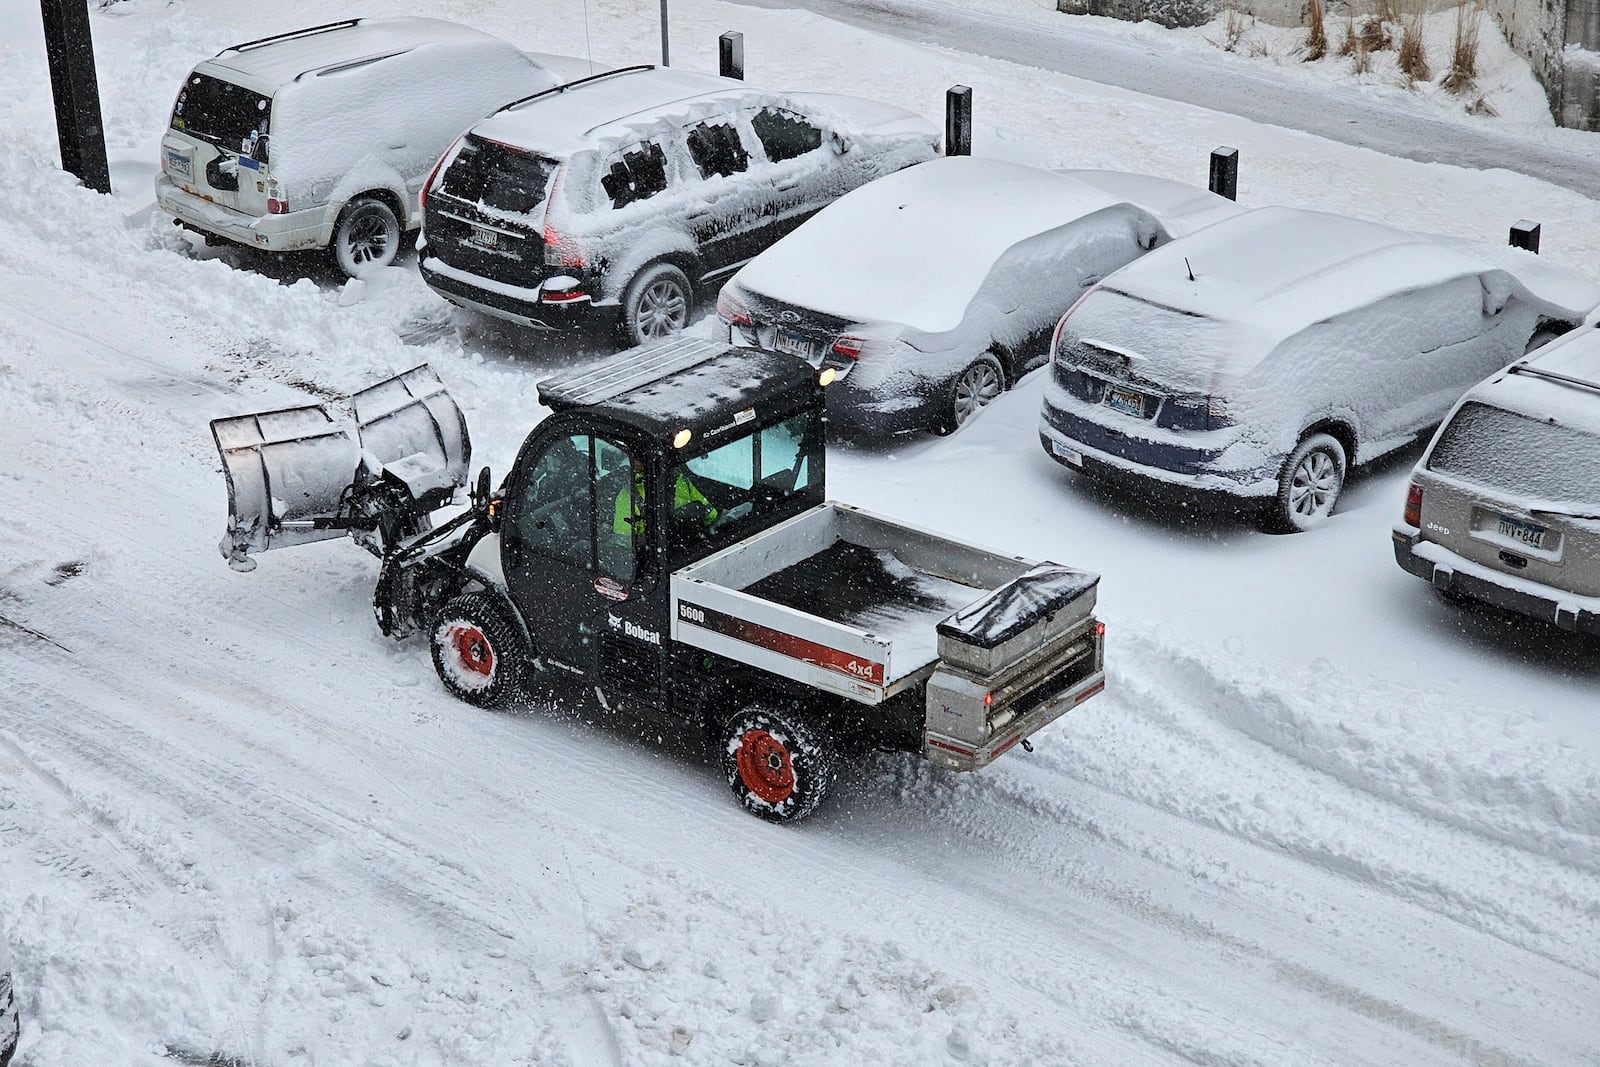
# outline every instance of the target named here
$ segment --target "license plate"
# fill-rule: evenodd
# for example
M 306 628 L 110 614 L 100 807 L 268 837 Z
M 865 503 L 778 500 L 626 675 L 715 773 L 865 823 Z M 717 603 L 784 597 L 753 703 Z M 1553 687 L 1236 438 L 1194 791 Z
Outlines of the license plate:
M 1112 409 L 1131 416 L 1140 418 L 1144 418 L 1145 400 L 1143 394 L 1136 391 L 1116 388 L 1109 388 L 1106 395 L 1106 402 Z
M 1082 467 L 1083 457 L 1081 453 L 1057 441 L 1052 440 L 1052 450 L 1055 455 L 1072 465 Z
M 484 248 L 497 249 L 499 245 L 499 235 L 496 231 L 474 226 L 469 236 L 471 242 Z
M 776 330 L 774 346 L 778 352 L 796 355 L 809 361 L 814 359 L 816 346 L 811 340 L 800 335 L 784 329 Z
M 189 154 L 169 148 L 165 151 L 166 167 L 168 174 L 176 178 L 192 179 L 192 163 Z
M 1502 514 L 1498 518 L 1497 530 L 1499 534 L 1535 549 L 1543 548 L 1543 541 L 1548 528 L 1525 522 Z

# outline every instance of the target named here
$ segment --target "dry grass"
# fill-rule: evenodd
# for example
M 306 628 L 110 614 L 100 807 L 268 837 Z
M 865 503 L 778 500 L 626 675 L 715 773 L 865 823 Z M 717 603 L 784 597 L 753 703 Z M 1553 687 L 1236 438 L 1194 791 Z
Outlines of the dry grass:
M 1366 46 L 1363 39 L 1357 36 L 1355 40 L 1354 50 L 1351 54 L 1351 73 L 1358 75 L 1363 75 L 1371 72 L 1372 66 L 1372 53 Z
M 1402 35 L 1397 57 L 1399 69 L 1409 82 L 1426 81 L 1433 77 L 1423 41 L 1426 12 L 1426 0 L 1407 0 L 1407 9 L 1404 13 Z
M 1326 56 L 1328 49 L 1328 41 L 1325 24 L 1325 8 L 1323 0 L 1309 0 L 1306 18 L 1308 25 L 1303 48 L 1303 59 L 1307 62 L 1318 61 Z
M 1499 112 L 1489 101 L 1486 94 L 1479 94 L 1466 108 L 1467 113 L 1480 116 L 1493 117 L 1498 116 Z
M 1454 95 L 1465 95 L 1475 86 L 1479 45 L 1479 29 L 1482 6 L 1481 0 L 1470 3 L 1466 0 L 1457 0 L 1455 31 L 1449 68 L 1441 80 L 1441 86 Z
M 1222 41 L 1216 42 L 1223 50 L 1230 52 L 1238 52 L 1244 37 L 1251 25 L 1252 18 L 1240 12 L 1235 4 L 1230 2 L 1225 8 L 1225 12 Z
M 1358 46 L 1358 36 L 1356 30 L 1355 18 L 1353 9 L 1347 13 L 1346 23 L 1343 27 L 1337 53 L 1341 57 L 1353 56 Z
M 1387 23 L 1377 13 L 1365 17 L 1359 21 L 1357 31 L 1361 47 L 1370 52 L 1387 50 L 1393 46 L 1393 39 Z

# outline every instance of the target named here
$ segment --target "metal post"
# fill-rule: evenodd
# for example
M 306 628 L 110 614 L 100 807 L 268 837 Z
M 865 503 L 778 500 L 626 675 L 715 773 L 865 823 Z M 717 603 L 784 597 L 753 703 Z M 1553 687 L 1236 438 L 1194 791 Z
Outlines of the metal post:
M 661 66 L 666 67 L 670 66 L 669 55 L 669 38 L 668 27 L 669 23 L 668 8 L 668 0 L 661 0 L 660 5 L 661 58 Z
M 1523 249 L 1537 254 L 1540 250 L 1541 225 L 1529 220 L 1520 220 L 1510 228 L 1509 243 L 1512 247 Z
M 54 101 L 62 168 L 78 177 L 85 186 L 105 194 L 111 190 L 88 14 L 87 0 L 40 0 Z
M 1223 146 L 1211 152 L 1209 174 L 1209 188 L 1212 193 L 1237 201 L 1238 167 L 1238 152 L 1236 148 Z
M 970 156 L 972 145 L 972 91 L 970 87 L 957 84 L 947 91 L 946 105 L 945 156 Z
M 730 31 L 719 36 L 719 73 L 721 77 L 739 80 L 744 80 L 744 54 L 742 32 Z

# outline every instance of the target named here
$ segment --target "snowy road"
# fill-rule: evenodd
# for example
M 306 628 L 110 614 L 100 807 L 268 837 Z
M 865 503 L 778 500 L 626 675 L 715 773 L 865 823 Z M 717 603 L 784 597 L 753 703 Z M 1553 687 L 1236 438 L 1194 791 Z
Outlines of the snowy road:
M 33 40 L 0 35 L 0 188 L 29 208 L 0 214 L 0 931 L 15 955 L 26 1028 L 16 1067 L 74 1064 L 330 1067 L 481 1065 L 1204 1064 L 1580 1065 L 1600 1061 L 1600 745 L 1592 645 L 1447 606 L 1394 566 L 1386 536 L 1404 493 L 1404 463 L 1355 482 L 1339 515 L 1314 536 L 1267 539 L 1236 523 L 1178 523 L 1097 495 L 1045 458 L 1036 441 L 1037 377 L 954 436 L 832 452 L 833 495 L 957 536 L 1100 570 L 1112 677 L 1107 691 L 983 774 L 961 777 L 897 756 L 851 766 L 827 809 L 797 828 L 769 827 L 740 813 L 712 765 L 644 722 L 584 722 L 592 707 L 479 712 L 446 696 L 421 646 L 383 640 L 369 615 L 374 560 L 345 542 L 270 554 L 250 576 L 229 572 L 216 551 L 227 499 L 207 420 L 344 392 L 428 359 L 466 408 L 478 462 L 502 472 L 536 412 L 534 383 L 549 370 L 593 357 L 452 317 L 407 265 L 352 287 L 188 244 L 142 211 L 175 66 L 272 25 L 238 23 L 236 5 L 186 0 L 192 23 L 155 0 L 129 0 L 95 19 L 119 200 L 88 195 L 56 173 L 49 99 L 20 69 L 41 59 Z M 1420 174 L 1466 232 L 1498 227 L 1503 203 L 1570 220 L 1552 253 L 1592 267 L 1600 247 L 1595 205 L 1527 178 L 1428 168 L 1231 119 L 1260 145 L 1253 195 L 1293 202 L 1304 166 L 1329 168 L 1374 215 L 1407 220 Z M 795 83 L 860 90 L 830 59 L 843 46 L 866 48 L 900 76 L 881 90 L 902 100 L 989 69 L 802 15 L 684 2 L 674 14 L 704 47 L 741 12 L 754 58 L 787 44 Z M 1216 117 L 995 64 L 996 84 L 1071 102 L 1111 166 L 1179 165 L 1214 138 Z M 983 141 L 1043 163 L 1064 131 L 1019 106 Z M 595 5 L 627 47 L 648 50 L 654 21 L 622 2 Z M 550 3 L 494 6 L 502 32 L 544 32 Z M 324 4 L 286 0 L 288 26 L 332 18 Z M 489 22 L 477 0 L 428 9 Z
M 1217 58 L 1191 56 L 1158 49 L 1120 32 L 1098 29 L 1089 20 L 1060 18 L 1056 24 L 969 10 L 924 0 L 736 0 L 740 4 L 777 9 L 801 8 L 887 36 L 1003 60 L 1221 112 L 1417 161 L 1480 169 L 1510 169 L 1600 199 L 1600 172 L 1593 136 L 1555 128 L 1509 132 L 1486 125 L 1400 112 L 1389 105 L 1237 63 L 1219 78 Z M 975 108 L 982 111 L 988 86 L 975 86 Z M 1242 166 L 1250 166 L 1247 146 Z

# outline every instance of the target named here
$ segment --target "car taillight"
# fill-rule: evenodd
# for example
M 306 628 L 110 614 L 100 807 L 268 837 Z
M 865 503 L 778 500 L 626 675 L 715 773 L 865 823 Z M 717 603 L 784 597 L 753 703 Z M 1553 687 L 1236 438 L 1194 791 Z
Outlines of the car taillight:
M 1421 528 L 1421 512 L 1423 497 L 1423 487 L 1418 483 L 1412 482 L 1409 487 L 1403 515 L 1403 523 L 1414 528 Z
M 450 158 L 460 143 L 459 137 L 436 162 L 422 186 L 419 195 L 419 210 L 425 211 L 427 196 L 445 161 Z
M 549 266 L 581 268 L 585 265 L 582 250 L 569 238 L 563 237 L 548 221 L 543 232 L 544 252 L 544 263 Z
M 747 307 L 725 287 L 719 293 L 716 304 L 716 313 L 721 320 L 731 326 L 736 325 L 752 326 L 752 320 Z
M 282 188 L 278 180 L 274 178 L 269 178 L 266 183 L 267 203 L 267 210 L 269 214 L 286 214 L 289 210 L 287 201 L 283 194 Z
M 864 341 L 860 338 L 846 335 L 838 338 L 831 347 L 831 353 L 853 360 L 860 359 L 864 346 Z

